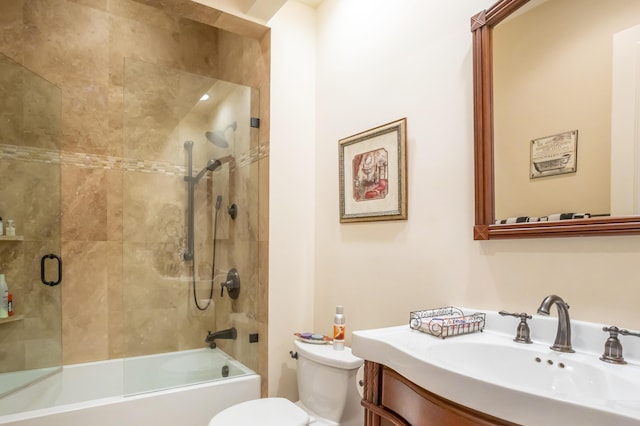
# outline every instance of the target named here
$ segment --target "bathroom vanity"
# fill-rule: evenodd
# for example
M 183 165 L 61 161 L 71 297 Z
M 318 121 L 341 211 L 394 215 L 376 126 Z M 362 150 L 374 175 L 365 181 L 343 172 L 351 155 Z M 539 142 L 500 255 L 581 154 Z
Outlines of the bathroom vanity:
M 413 329 L 408 325 L 352 332 L 352 353 L 365 360 L 364 394 L 362 404 L 365 409 L 365 426 L 491 425 L 576 424 L 583 426 L 637 426 L 640 422 L 640 339 L 632 335 L 619 338 L 627 364 L 615 364 L 603 361 L 610 332 L 603 330 L 603 325 L 571 320 L 572 353 L 550 349 L 558 335 L 559 317 L 530 315 L 531 343 L 515 342 L 520 318 L 504 317 L 497 312 L 465 309 L 465 313 L 481 312 L 487 315 L 484 331 L 442 339 Z
M 365 408 L 365 426 L 407 425 L 418 426 L 430 426 L 453 425 L 461 426 L 482 425 L 516 425 L 511 423 L 461 405 L 441 397 L 419 386 L 390 368 L 374 362 L 365 361 L 365 390 L 362 404 Z

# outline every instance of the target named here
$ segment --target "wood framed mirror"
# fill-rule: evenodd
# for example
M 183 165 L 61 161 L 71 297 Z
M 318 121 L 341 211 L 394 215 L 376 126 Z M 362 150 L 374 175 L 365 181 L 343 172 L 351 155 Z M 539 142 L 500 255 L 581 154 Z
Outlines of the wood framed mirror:
M 632 185 L 625 190 L 634 197 L 633 210 L 612 208 L 614 177 L 610 176 L 596 179 L 609 189 L 607 207 L 597 206 L 588 218 L 496 224 L 496 220 L 518 217 L 553 218 L 551 214 L 575 211 L 584 205 L 566 203 L 556 211 L 549 211 L 547 216 L 527 211 L 496 216 L 496 175 L 504 175 L 503 171 L 496 173 L 496 126 L 504 116 L 496 113 L 495 87 L 499 77 L 511 74 L 494 70 L 495 28 L 499 23 L 517 25 L 525 10 L 542 9 L 539 4 L 559 6 L 570 0 L 501 0 L 470 18 L 473 38 L 474 123 L 475 211 L 474 240 L 611 235 L 629 235 L 640 234 L 640 140 L 639 131 L 632 137 L 635 174 Z M 527 152 L 518 160 L 518 179 L 523 179 L 528 187 L 552 186 L 557 187 L 588 177 L 588 171 L 602 168 L 590 163 L 587 153 L 595 146 L 593 131 L 589 128 L 590 117 L 571 116 L 547 133 L 545 127 L 552 119 L 527 112 L 527 123 L 543 123 L 542 128 L 528 129 L 525 136 L 510 139 L 509 143 L 518 144 L 518 150 Z M 542 179 L 531 179 L 530 171 L 533 163 L 530 145 L 534 139 L 570 130 L 578 130 L 580 134 L 577 159 L 577 171 L 560 176 L 546 176 Z M 557 26 L 567 33 L 570 27 L 596 28 L 609 22 L 602 12 L 596 12 L 596 25 L 582 22 L 584 12 L 596 7 L 617 13 L 616 19 L 623 19 L 622 28 L 640 27 L 640 2 L 621 0 L 606 3 L 599 0 L 571 0 L 580 4 L 570 12 L 571 19 L 563 18 Z M 528 28 L 528 42 L 539 50 L 563 54 L 567 49 L 566 43 L 558 49 L 559 37 L 555 34 L 537 35 Z M 614 112 L 612 97 L 616 97 L 615 79 L 609 79 L 608 86 L 602 92 L 610 94 L 607 114 L 610 120 L 601 125 L 611 142 L 618 139 L 612 117 L 620 116 Z M 586 105 L 602 105 L 606 102 L 593 102 L 580 96 L 594 90 L 585 86 L 584 91 L 577 90 L 578 96 L 555 94 L 546 98 L 550 105 L 568 99 L 577 104 Z M 611 159 L 620 155 L 620 148 L 606 148 L 606 154 L 594 154 L 593 157 L 608 157 L 604 167 L 619 174 L 620 167 Z M 569 194 L 561 194 L 558 198 L 570 200 L 572 194 L 596 192 L 593 183 L 588 183 L 580 189 L 573 188 Z M 545 87 L 551 78 L 529 67 L 528 72 Z M 568 79 L 584 74 L 584 70 L 598 67 L 583 67 L 574 61 L 575 69 Z M 640 95 L 640 83 L 636 82 L 633 88 L 624 87 L 622 93 L 631 93 L 633 97 Z M 638 8 L 631 13 L 620 13 L 618 5 L 624 2 Z M 556 46 L 538 48 L 543 39 L 550 39 Z M 640 51 L 634 60 L 636 70 L 640 69 Z M 640 107 L 636 104 L 632 116 L 639 117 Z M 548 19 L 541 28 L 554 28 Z M 590 39 L 573 33 L 572 39 Z M 570 106 L 563 109 L 574 112 L 580 109 Z M 513 115 L 518 115 L 519 108 L 510 108 Z M 615 61 L 610 57 L 597 63 Z M 632 25 L 629 21 L 634 15 L 637 19 Z M 509 62 L 517 63 L 518 59 L 510 57 Z M 607 64 L 609 75 L 615 74 Z M 508 179 L 517 179 L 512 175 L 507 175 Z M 536 65 L 544 62 L 538 59 Z M 609 45 L 606 49 L 615 49 Z

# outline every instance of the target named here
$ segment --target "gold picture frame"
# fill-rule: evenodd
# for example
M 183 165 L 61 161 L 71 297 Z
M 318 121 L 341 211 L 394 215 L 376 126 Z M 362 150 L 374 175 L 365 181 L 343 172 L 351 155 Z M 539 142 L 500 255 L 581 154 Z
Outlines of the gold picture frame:
M 340 199 L 340 223 L 374 221 L 399 220 L 407 220 L 407 165 L 406 142 L 406 118 L 397 120 L 339 140 L 339 177 Z

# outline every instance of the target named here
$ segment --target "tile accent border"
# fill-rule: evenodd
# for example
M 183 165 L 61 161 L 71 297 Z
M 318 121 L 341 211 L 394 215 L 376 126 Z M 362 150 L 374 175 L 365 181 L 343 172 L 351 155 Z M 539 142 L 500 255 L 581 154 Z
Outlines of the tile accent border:
M 83 168 L 118 170 L 129 171 L 133 172 L 179 176 L 186 174 L 186 167 L 166 162 L 117 157 L 94 154 L 63 152 L 42 148 L 0 144 L 0 160 L 13 160 L 62 165 Z M 269 155 L 269 144 L 255 147 L 240 155 L 236 162 L 236 167 L 242 167 L 247 166 Z

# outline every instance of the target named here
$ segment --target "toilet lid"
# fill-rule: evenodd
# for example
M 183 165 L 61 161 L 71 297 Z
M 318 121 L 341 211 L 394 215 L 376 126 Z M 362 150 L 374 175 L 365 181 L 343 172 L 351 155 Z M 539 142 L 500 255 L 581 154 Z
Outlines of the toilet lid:
M 309 416 L 304 410 L 297 406 L 287 399 L 283 398 L 264 398 L 244 402 L 225 409 L 211 419 L 208 426 L 304 426 L 308 424 L 309 420 Z

